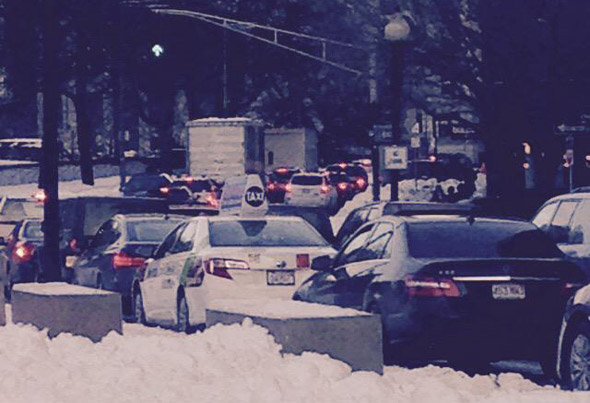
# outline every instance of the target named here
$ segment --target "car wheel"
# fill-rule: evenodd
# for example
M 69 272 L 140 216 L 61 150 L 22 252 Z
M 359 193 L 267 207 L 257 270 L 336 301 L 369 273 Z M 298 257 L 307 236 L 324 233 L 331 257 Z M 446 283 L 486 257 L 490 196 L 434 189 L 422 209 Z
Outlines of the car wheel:
M 134 296 L 133 301 L 133 316 L 134 322 L 144 325 L 147 323 L 145 316 L 145 314 L 142 295 L 140 291 L 137 291 Z
M 182 293 L 178 299 L 177 308 L 177 320 L 176 331 L 184 333 L 188 333 L 190 329 L 189 322 L 189 312 L 187 302 L 185 297 Z
M 590 391 L 590 323 L 582 322 L 573 327 L 564 340 L 563 357 L 563 375 L 562 380 L 567 388 L 580 391 Z

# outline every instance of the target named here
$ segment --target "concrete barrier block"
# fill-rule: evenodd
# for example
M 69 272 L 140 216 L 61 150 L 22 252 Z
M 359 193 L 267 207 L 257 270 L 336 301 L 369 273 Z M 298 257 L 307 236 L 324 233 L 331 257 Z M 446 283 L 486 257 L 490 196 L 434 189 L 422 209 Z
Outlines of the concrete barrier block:
M 383 373 L 382 328 L 380 317 L 366 313 L 337 307 L 320 305 L 294 301 L 282 301 L 268 300 L 259 302 L 239 300 L 240 301 L 214 301 L 207 307 L 206 322 L 208 327 L 217 324 L 230 324 L 241 323 L 246 317 L 251 318 L 254 323 L 268 329 L 278 343 L 282 345 L 284 353 L 300 354 L 307 351 L 326 354 L 351 366 L 354 371 L 362 370 Z
M 31 324 L 40 329 L 48 329 L 49 337 L 54 337 L 61 333 L 68 333 L 87 337 L 96 343 L 113 330 L 122 334 L 121 298 L 119 294 L 106 291 L 93 289 L 64 283 L 31 283 L 14 285 L 12 292 L 12 319 L 14 323 L 20 323 Z

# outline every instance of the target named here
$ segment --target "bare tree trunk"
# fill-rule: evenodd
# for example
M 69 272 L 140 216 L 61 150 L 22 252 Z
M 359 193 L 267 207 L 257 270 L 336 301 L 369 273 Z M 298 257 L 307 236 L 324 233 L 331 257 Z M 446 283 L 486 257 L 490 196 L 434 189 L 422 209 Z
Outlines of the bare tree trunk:
M 89 185 L 94 185 L 94 180 L 91 147 L 91 126 L 88 114 L 87 95 L 87 83 L 88 79 L 87 62 L 87 57 L 87 41 L 82 24 L 84 20 L 83 14 L 78 17 L 78 48 L 76 66 L 76 86 L 75 103 L 78 146 L 80 154 L 80 166 L 82 183 Z

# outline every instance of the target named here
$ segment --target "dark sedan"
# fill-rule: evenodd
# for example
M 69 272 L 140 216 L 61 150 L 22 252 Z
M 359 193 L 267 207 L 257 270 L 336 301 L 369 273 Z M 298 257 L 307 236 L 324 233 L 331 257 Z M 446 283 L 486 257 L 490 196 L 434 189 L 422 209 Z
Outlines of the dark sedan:
M 132 176 L 123 188 L 123 192 L 124 196 L 156 198 L 167 198 L 167 190 L 173 182 L 172 178 L 167 174 L 142 173 Z
M 163 215 L 149 215 L 131 214 L 129 215 L 117 215 L 103 224 L 91 242 L 90 247 L 82 253 L 74 268 L 74 282 L 80 285 L 118 292 L 123 296 L 123 306 L 125 311 L 130 308 L 131 286 L 137 270 L 142 268 L 146 259 L 150 257 L 156 248 L 171 231 L 182 222 L 182 218 Z
M 7 239 L 6 254 L 8 259 L 7 266 L 7 272 L 8 278 L 5 293 L 8 298 L 13 285 L 19 283 L 37 282 L 40 277 L 40 267 L 39 263 L 40 249 L 43 244 L 43 236 L 41 220 L 35 219 L 28 219 L 17 224 Z
M 349 307 L 380 314 L 382 318 L 386 358 L 397 360 L 446 359 L 467 368 L 485 368 L 488 363 L 504 359 L 523 359 L 540 360 L 546 372 L 554 367 L 555 352 L 547 350 L 547 343 L 556 342 L 564 308 L 568 299 L 581 285 L 584 276 L 576 266 L 566 261 L 556 245 L 532 224 L 518 221 L 449 216 L 395 217 L 385 217 L 364 225 L 346 242 L 333 262 L 327 256 L 315 259 L 311 268 L 319 271 L 301 286 L 294 296 L 298 300 Z
M 577 292 L 575 296 L 569 301 L 564 317 L 561 329 L 557 363 L 557 373 L 562 385 L 568 389 L 584 391 L 590 391 L 590 284 Z

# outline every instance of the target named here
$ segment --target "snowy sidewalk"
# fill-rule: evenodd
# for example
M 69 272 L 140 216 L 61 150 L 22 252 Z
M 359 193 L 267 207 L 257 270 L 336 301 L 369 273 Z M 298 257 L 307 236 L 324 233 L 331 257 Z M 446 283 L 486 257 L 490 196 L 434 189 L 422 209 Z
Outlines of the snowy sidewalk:
M 10 325 L 0 329 L 0 365 L 3 375 L 0 379 L 0 402 L 127 402 L 132 401 L 155 402 L 292 402 L 393 402 L 397 403 L 496 402 L 548 402 L 589 402 L 590 394 L 564 392 L 548 387 L 543 388 L 515 374 L 508 374 L 470 377 L 460 372 L 431 366 L 412 370 L 394 367 L 386 368 L 383 376 L 365 372 L 352 372 L 346 364 L 318 354 L 306 353 L 301 356 L 285 355 L 264 328 L 252 325 L 247 319 L 242 325 L 216 326 L 202 333 L 187 336 L 163 330 L 133 325 L 125 325 L 125 336 L 111 334 L 97 345 L 83 338 L 64 334 L 50 341 L 44 333 L 31 327 Z

